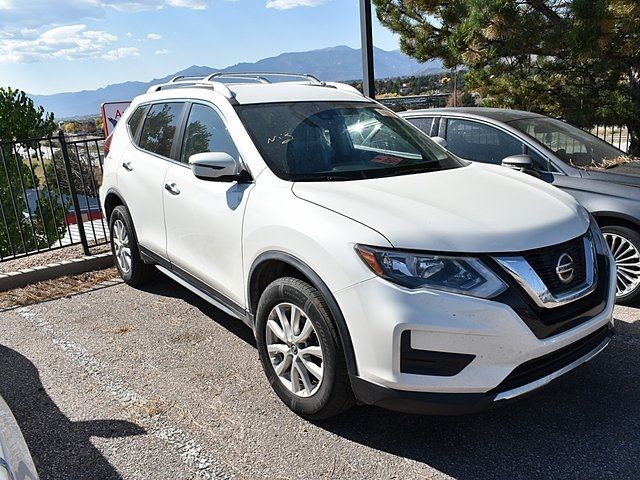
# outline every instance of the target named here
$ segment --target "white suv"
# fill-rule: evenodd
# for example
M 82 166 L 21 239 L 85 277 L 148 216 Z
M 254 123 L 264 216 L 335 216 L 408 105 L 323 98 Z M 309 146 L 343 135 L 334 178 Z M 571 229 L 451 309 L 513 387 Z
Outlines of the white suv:
M 570 196 L 533 177 L 496 166 L 472 164 L 451 155 L 394 113 L 346 85 L 323 83 L 312 77 L 265 74 L 240 74 L 174 79 L 135 99 L 109 140 L 100 199 L 109 220 L 113 252 L 121 276 L 132 286 L 144 281 L 155 268 L 253 328 L 263 368 L 275 392 L 297 414 L 313 420 L 335 415 L 357 402 L 410 412 L 451 414 L 475 411 L 531 392 L 597 355 L 612 336 L 615 287 L 614 265 L 595 222 Z

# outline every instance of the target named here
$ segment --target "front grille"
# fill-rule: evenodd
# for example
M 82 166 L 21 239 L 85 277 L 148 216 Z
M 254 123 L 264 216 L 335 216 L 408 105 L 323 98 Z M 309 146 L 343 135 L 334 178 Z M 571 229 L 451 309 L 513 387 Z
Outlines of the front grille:
M 538 338 L 543 339 L 563 332 L 590 320 L 603 312 L 606 307 L 610 288 L 610 271 L 608 256 L 598 253 L 595 258 L 597 266 L 596 289 L 588 295 L 580 299 L 555 308 L 542 308 L 537 306 L 529 294 L 503 269 L 490 257 L 486 257 L 485 261 L 492 266 L 495 272 L 511 287 L 493 300 L 510 306 L 516 313 L 529 327 Z
M 586 280 L 586 262 L 583 238 L 582 236 L 575 239 L 556 245 L 526 252 L 522 255 L 528 262 L 553 295 L 559 295 L 575 288 L 583 284 Z M 566 253 L 573 259 L 574 265 L 574 277 L 568 284 L 561 281 L 556 272 L 556 267 L 561 256 Z
M 512 371 L 496 388 L 491 391 L 494 393 L 500 393 L 514 389 L 531 383 L 555 372 L 569 365 L 575 361 L 583 357 L 595 349 L 606 339 L 614 335 L 611 329 L 607 324 L 589 335 L 567 346 L 543 356 L 526 362 L 522 364 Z

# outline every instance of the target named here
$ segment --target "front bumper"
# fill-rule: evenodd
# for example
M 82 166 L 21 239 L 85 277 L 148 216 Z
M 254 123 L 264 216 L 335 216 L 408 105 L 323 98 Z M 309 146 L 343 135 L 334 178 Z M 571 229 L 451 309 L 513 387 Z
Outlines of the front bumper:
M 615 265 L 611 263 L 601 281 L 606 282 L 602 308 L 597 313 L 554 335 L 542 338 L 534 333 L 526 318 L 504 303 L 443 292 L 409 290 L 391 284 L 379 278 L 374 278 L 334 294 L 344 314 L 352 338 L 358 369 L 358 376 L 352 376 L 352 386 L 357 399 L 362 403 L 408 412 L 436 414 L 456 414 L 478 411 L 525 395 L 544 386 L 600 353 L 609 342 L 613 331 L 613 310 L 615 299 Z M 410 352 L 427 352 L 424 366 L 435 353 L 435 360 L 450 361 L 419 373 L 403 365 L 401 351 L 408 349 L 406 331 L 410 331 Z
M 558 368 L 547 374 L 527 382 L 521 382 L 523 375 L 515 375 L 513 379 L 509 381 L 511 375 L 496 388 L 486 393 L 462 393 L 418 392 L 392 389 L 363 379 L 357 376 L 351 376 L 352 388 L 357 399 L 363 403 L 393 410 L 409 413 L 436 415 L 457 415 L 480 412 L 523 397 L 551 384 L 552 382 L 595 357 L 607 347 L 613 335 L 613 328 L 608 325 L 592 334 L 590 339 L 577 349 L 581 352 L 576 352 L 564 361 L 558 359 L 564 355 L 555 356 L 554 361 L 560 361 Z

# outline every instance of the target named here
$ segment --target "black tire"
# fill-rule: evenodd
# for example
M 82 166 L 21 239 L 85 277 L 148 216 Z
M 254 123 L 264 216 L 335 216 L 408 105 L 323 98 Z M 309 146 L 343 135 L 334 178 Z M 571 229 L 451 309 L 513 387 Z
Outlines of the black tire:
M 283 402 L 295 413 L 308 420 L 322 420 L 339 414 L 350 408 L 355 403 L 349 380 L 344 354 L 336 327 L 329 309 L 322 294 L 308 283 L 296 278 L 286 277 L 276 280 L 267 286 L 259 301 L 256 318 L 256 335 L 258 352 L 266 375 L 273 389 Z M 271 362 L 266 343 L 267 320 L 272 310 L 281 303 L 290 303 L 301 309 L 307 316 L 316 332 L 316 337 L 322 350 L 323 376 L 318 388 L 310 397 L 300 397 L 287 388 L 280 380 Z
M 615 235 L 621 237 L 634 246 L 637 252 L 640 252 L 640 233 L 625 227 L 612 225 L 610 226 L 603 226 L 602 231 L 605 237 L 609 234 Z M 634 289 L 622 295 L 617 295 L 616 302 L 621 305 L 627 305 L 634 306 L 640 304 L 640 283 Z M 638 275 L 640 275 L 640 270 L 638 270 Z
M 116 207 L 111 214 L 109 224 L 111 243 L 111 249 L 115 264 L 121 277 L 128 285 L 133 286 L 141 285 L 149 279 L 152 272 L 153 267 L 144 263 L 140 256 L 140 253 L 133 223 L 128 209 L 125 206 L 121 205 Z M 128 271 L 124 269 L 118 260 L 116 252 L 116 242 L 114 232 L 115 227 L 118 222 L 123 225 L 128 237 L 131 261 L 131 265 Z

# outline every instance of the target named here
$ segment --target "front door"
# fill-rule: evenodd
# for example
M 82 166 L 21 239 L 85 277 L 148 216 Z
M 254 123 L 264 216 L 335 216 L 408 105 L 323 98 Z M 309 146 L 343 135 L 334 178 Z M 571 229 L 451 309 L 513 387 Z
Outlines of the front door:
M 170 166 L 165 179 L 164 204 L 167 239 L 167 253 L 173 267 L 180 273 L 191 276 L 232 300 L 239 306 L 243 306 L 245 301 L 242 261 L 242 228 L 244 211 L 251 185 L 234 182 L 203 180 L 195 177 L 189 168 L 188 160 L 191 155 L 206 152 L 225 152 L 238 159 L 239 154 L 220 114 L 210 105 L 195 103 L 191 105 L 180 153 L 180 164 L 175 163 Z

